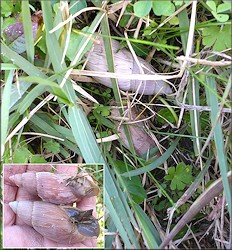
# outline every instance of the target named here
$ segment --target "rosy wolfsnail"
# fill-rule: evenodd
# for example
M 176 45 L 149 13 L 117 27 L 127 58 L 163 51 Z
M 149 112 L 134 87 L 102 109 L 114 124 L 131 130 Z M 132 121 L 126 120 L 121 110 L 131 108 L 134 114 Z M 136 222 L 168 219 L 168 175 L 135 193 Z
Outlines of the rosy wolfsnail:
M 99 226 L 98 221 L 92 214 L 92 210 L 83 211 L 71 206 L 60 206 L 52 204 L 47 202 L 41 201 L 15 201 L 9 203 L 9 205 L 17 216 L 22 219 L 24 223 L 34 228 L 35 230 L 46 238 L 61 243 L 74 244 L 81 241 L 92 238 L 97 238 L 100 230 Z
M 135 151 L 138 156 L 142 156 L 143 154 L 147 154 L 150 150 L 156 146 L 156 144 L 153 139 L 149 136 L 145 129 L 145 125 L 144 122 L 140 121 L 133 124 L 128 125 L 128 129 L 130 134 L 131 140 L 133 144 L 134 148 Z M 129 142 L 128 140 L 122 124 L 119 123 L 116 119 L 121 117 L 120 114 L 118 107 L 113 107 L 111 110 L 111 116 L 114 120 L 114 122 L 117 127 L 119 134 L 120 137 L 122 141 L 127 148 L 130 148 Z M 136 121 L 136 116 L 137 118 L 138 113 L 135 108 L 133 108 L 129 111 L 131 112 L 127 112 L 126 117 L 128 118 L 128 122 Z M 156 157 L 160 154 L 156 153 Z
M 134 80 L 118 78 L 118 85 L 121 90 L 134 92 L 138 91 L 139 94 L 149 95 L 156 94 L 164 94 L 168 95 L 173 93 L 170 87 L 165 81 L 161 80 Z M 137 64 L 130 51 L 124 48 L 122 48 L 119 42 L 111 38 L 112 44 L 112 49 L 114 60 L 115 73 L 124 74 L 141 74 L 140 70 Z M 87 58 L 86 67 L 87 70 L 104 72 L 108 72 L 108 69 L 106 57 L 103 40 L 100 36 L 96 38 L 99 42 L 99 44 L 95 43 L 90 51 L 85 54 Z M 140 66 L 142 67 L 144 74 L 149 74 L 151 75 L 156 73 L 152 66 L 143 59 L 137 56 Z M 112 87 L 111 79 L 103 77 L 97 76 L 93 76 L 94 79 L 100 83 L 108 87 Z
M 27 173 L 12 175 L 14 176 L 9 177 L 11 181 L 15 183 L 19 187 L 25 188 L 24 189 L 33 195 L 39 196 L 42 200 L 56 204 L 67 204 L 75 202 L 80 200 L 84 197 L 88 197 L 95 196 L 99 193 L 99 189 L 97 185 L 86 176 L 86 173 L 78 173 L 75 177 L 65 174 L 55 174 L 47 172 L 25 172 Z

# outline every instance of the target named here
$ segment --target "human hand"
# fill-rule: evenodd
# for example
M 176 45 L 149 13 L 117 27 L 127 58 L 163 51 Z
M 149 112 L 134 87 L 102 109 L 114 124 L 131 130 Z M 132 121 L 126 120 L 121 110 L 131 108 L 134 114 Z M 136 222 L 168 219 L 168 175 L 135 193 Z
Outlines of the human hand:
M 50 172 L 51 168 L 51 165 L 24 165 L 10 164 L 4 166 L 4 233 L 4 247 L 76 247 L 82 248 L 85 247 L 97 247 L 97 239 L 91 239 L 85 240 L 79 243 L 73 244 L 65 243 L 58 243 L 54 241 L 48 239 L 40 234 L 31 227 L 25 224 L 12 210 L 9 205 L 9 202 L 26 200 L 35 201 L 39 199 L 36 195 L 32 195 L 27 192 L 22 188 L 17 188 L 13 182 L 8 178 L 11 176 L 19 173 L 32 172 Z M 96 197 L 92 197 L 88 198 L 84 198 L 79 202 L 77 204 L 77 208 L 82 210 L 86 210 L 93 209 L 93 214 L 96 218 L 96 210 L 95 212 L 96 204 Z M 56 165 L 55 173 L 62 173 L 69 174 L 73 176 L 77 175 L 77 165 Z

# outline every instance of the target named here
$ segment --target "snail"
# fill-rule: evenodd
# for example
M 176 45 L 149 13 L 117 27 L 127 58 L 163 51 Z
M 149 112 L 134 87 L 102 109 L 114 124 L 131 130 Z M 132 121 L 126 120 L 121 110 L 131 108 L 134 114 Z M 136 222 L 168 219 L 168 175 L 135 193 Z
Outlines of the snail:
M 45 237 L 56 242 L 61 243 L 74 244 L 81 241 L 92 238 L 97 238 L 99 234 L 100 230 L 99 224 L 97 219 L 92 215 L 93 210 L 82 211 L 74 207 L 68 206 L 57 205 L 42 201 L 14 201 L 9 203 L 9 205 L 16 215 L 23 220 L 23 222 L 32 227 L 39 233 Z
M 99 191 L 99 187 L 92 181 L 87 178 L 86 174 L 82 173 L 78 174 L 74 177 L 66 174 L 57 174 L 46 172 L 28 172 L 21 174 L 17 174 L 9 177 L 11 181 L 15 183 L 19 187 L 21 187 L 31 194 L 39 196 L 42 200 L 56 204 L 67 204 L 79 201 L 84 197 L 98 196 Z
M 156 94 L 165 94 L 167 95 L 172 94 L 172 90 L 168 84 L 162 80 L 142 80 L 118 79 L 118 83 L 119 89 L 126 91 L 136 92 L 138 90 L 139 94 L 149 95 Z M 122 48 L 119 42 L 111 38 L 112 44 L 112 49 L 114 60 L 115 73 L 134 74 L 139 74 L 141 73 L 139 68 L 130 51 L 124 48 Z M 87 57 L 86 68 L 88 70 L 94 71 L 109 72 L 106 57 L 103 40 L 101 37 L 97 37 L 99 44 L 95 43 L 90 51 L 85 54 L 85 57 Z M 137 57 L 140 64 L 145 74 L 156 74 L 152 66 L 143 59 L 139 57 Z M 97 76 L 92 76 L 96 81 L 108 87 L 112 87 L 111 79 Z
M 142 156 L 143 154 L 147 154 L 150 150 L 156 146 L 156 144 L 154 141 L 148 134 L 144 129 L 144 123 L 140 121 L 141 122 L 137 122 L 134 124 L 128 125 L 128 129 L 130 133 L 130 135 L 135 151 L 138 156 Z M 118 128 L 118 131 L 120 135 L 120 137 L 122 141 L 127 148 L 130 148 L 129 142 L 126 135 L 122 124 L 120 125 L 118 121 L 115 120 L 116 118 L 121 116 L 118 108 L 114 106 L 111 110 L 111 117 L 114 118 L 114 123 Z M 129 122 L 135 121 L 136 118 L 138 114 L 137 115 L 137 110 L 133 107 L 130 111 L 130 119 L 128 112 L 126 116 L 129 120 Z M 159 153 L 157 151 L 156 156 L 159 156 Z M 111 102 L 112 107 L 113 106 L 113 102 Z

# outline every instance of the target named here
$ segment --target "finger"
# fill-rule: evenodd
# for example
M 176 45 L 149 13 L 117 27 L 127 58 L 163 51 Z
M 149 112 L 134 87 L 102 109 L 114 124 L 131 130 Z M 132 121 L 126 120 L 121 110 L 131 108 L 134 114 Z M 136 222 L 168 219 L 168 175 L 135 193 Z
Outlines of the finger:
M 42 247 L 43 245 L 43 236 L 38 233 L 31 227 L 26 225 L 24 226 L 19 226 L 16 225 L 8 227 L 10 226 L 4 228 L 4 235 L 3 239 L 4 239 L 3 243 L 4 248 L 9 248 L 18 247 L 16 248 L 23 247 Z
M 3 170 L 4 188 L 3 196 L 4 206 L 4 226 L 12 225 L 15 223 L 16 217 L 14 213 L 9 206 L 8 203 L 15 200 L 17 195 L 18 189 L 18 188 L 9 178 L 10 176 L 15 174 L 19 172 L 23 173 L 25 171 L 26 167 L 26 166 L 15 164 L 4 164 Z
M 25 165 L 15 164 L 4 164 L 4 172 L 3 170 L 4 176 L 4 184 L 8 185 L 12 185 L 15 186 L 13 182 L 8 178 L 11 176 L 19 173 L 23 173 L 26 172 L 27 167 L 26 163 Z
M 56 165 L 56 168 L 55 173 L 66 173 L 71 175 L 74 176 L 77 174 L 78 170 L 78 164 L 60 164 Z
M 29 164 L 27 170 L 28 171 L 43 172 L 47 172 L 62 173 L 67 173 L 72 175 L 76 175 L 77 174 L 78 164 Z
M 4 203 L 3 210 L 4 208 L 3 213 L 3 221 L 4 227 L 13 225 L 15 224 L 16 216 L 15 214 L 10 207 L 8 203 Z
M 84 198 L 79 202 L 77 204 L 77 208 L 79 208 L 81 210 L 89 210 L 93 209 L 93 216 L 97 217 L 96 216 L 96 202 L 97 198 L 95 195 L 94 197 Z
M 27 171 L 28 172 L 53 172 L 54 170 L 54 165 L 52 164 L 28 164 Z

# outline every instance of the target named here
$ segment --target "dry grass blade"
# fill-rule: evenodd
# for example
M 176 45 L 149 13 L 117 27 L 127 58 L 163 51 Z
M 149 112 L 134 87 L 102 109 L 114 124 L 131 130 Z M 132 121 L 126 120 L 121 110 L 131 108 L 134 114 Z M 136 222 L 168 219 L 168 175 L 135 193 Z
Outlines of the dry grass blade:
M 161 249 L 168 245 L 168 244 L 177 234 L 200 210 L 209 203 L 212 199 L 220 194 L 223 190 L 223 183 L 222 178 L 220 178 L 212 184 L 211 185 L 202 195 L 200 195 L 190 208 L 178 222 L 172 230 L 165 238 L 162 243 L 159 247 Z M 232 185 L 232 173 L 230 170 L 227 175 L 228 181 L 231 187 Z

